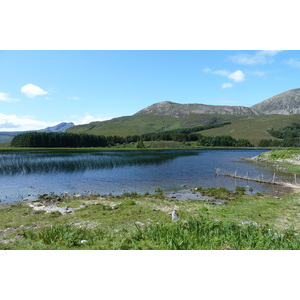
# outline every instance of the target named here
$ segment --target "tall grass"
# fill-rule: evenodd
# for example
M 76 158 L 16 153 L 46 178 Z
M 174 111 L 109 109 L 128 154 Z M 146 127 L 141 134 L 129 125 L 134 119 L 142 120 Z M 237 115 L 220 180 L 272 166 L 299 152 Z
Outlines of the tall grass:
M 44 244 L 56 248 L 65 248 L 69 249 L 76 248 L 83 245 L 82 241 L 87 241 L 92 244 L 96 236 L 100 237 L 102 233 L 100 229 L 94 230 L 87 229 L 86 227 L 81 228 L 79 227 L 68 225 L 54 225 L 56 226 L 45 227 L 38 230 L 30 230 L 24 231 L 24 237 L 31 240 L 36 241 L 40 241 Z
M 153 225 L 148 225 L 143 228 L 139 227 L 133 237 L 133 240 L 140 241 L 150 241 L 154 248 L 176 250 L 181 250 L 204 249 L 208 250 L 225 249 L 233 249 L 238 250 L 243 249 L 262 250 L 300 249 L 300 241 L 291 229 L 286 230 L 281 234 L 268 226 L 258 226 L 254 224 L 240 225 L 230 221 L 214 221 L 202 216 L 201 218 L 191 218 L 185 223 L 177 223 L 167 224 L 161 223 Z
M 213 220 L 205 216 L 198 216 L 183 222 L 149 224 L 144 226 L 136 225 L 136 229 L 120 231 L 118 238 L 113 230 L 103 230 L 99 228 L 90 229 L 67 225 L 58 225 L 32 230 L 24 231 L 24 237 L 32 242 L 33 248 L 37 245 L 44 249 L 79 249 L 84 246 L 87 249 L 146 249 L 187 250 L 296 250 L 300 249 L 300 240 L 292 229 L 287 229 L 281 233 L 278 232 L 268 225 L 262 226 L 255 224 L 247 224 L 245 225 L 237 224 L 231 221 L 219 221 Z M 85 239 L 87 243 L 81 243 Z

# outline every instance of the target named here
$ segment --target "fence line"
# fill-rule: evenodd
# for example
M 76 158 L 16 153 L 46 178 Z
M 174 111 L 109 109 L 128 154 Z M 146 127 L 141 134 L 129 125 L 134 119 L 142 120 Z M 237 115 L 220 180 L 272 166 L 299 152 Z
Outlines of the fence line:
M 297 176 L 298 175 L 294 174 L 294 183 L 289 182 L 285 182 L 278 180 L 276 180 L 276 176 L 275 172 L 274 172 L 272 180 L 268 180 L 264 179 L 264 175 L 262 173 L 261 177 L 253 178 L 249 177 L 249 175 L 247 171 L 246 176 L 242 176 L 237 174 L 237 170 L 236 169 L 234 173 L 228 173 L 230 172 L 223 171 L 220 169 L 216 169 L 216 176 L 220 176 L 220 175 L 249 181 L 254 181 L 256 182 L 269 184 L 286 186 L 289 187 L 300 188 L 300 186 L 297 182 Z

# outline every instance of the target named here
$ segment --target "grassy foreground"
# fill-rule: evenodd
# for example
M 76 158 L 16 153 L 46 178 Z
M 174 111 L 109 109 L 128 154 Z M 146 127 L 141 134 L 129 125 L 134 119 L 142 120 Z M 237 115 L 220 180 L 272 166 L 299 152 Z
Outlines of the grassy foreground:
M 200 189 L 190 191 L 196 193 L 200 190 L 202 194 L 228 200 L 226 204 L 214 205 L 207 201 L 177 200 L 170 200 L 159 189 L 155 195 L 124 194 L 120 196 L 105 196 L 93 195 L 89 196 L 75 195 L 58 196 L 52 195 L 45 195 L 41 201 L 16 203 L 11 205 L 2 204 L 0 211 L 0 249 L 130 249 L 174 249 L 178 250 L 203 249 L 300 249 L 300 228 L 298 220 L 300 211 L 300 194 L 292 194 L 275 197 L 273 196 L 244 194 L 243 188 L 233 192 L 223 189 Z M 172 222 L 168 213 L 175 209 L 179 212 L 180 219 L 176 222 Z M 62 212 L 58 211 L 47 212 L 49 208 L 64 209 Z

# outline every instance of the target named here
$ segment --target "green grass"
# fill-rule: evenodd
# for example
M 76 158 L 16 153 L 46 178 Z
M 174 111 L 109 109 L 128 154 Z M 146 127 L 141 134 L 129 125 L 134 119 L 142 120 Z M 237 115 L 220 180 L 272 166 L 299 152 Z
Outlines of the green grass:
M 157 132 L 165 130 L 170 130 L 187 127 L 197 126 L 207 124 L 213 121 L 218 122 L 230 121 L 232 124 L 222 127 L 198 132 L 204 135 L 209 136 L 229 135 L 236 139 L 246 138 L 256 146 L 261 139 L 275 139 L 266 131 L 271 128 L 278 129 L 299 121 L 299 115 L 267 115 L 251 117 L 239 117 L 227 115 L 221 115 L 190 114 L 189 116 L 182 118 L 178 118 L 167 116 L 145 115 L 136 115 L 118 118 L 102 122 L 96 122 L 85 125 L 81 125 L 70 128 L 68 132 L 104 135 L 118 135 L 122 136 L 135 135 L 139 135 L 144 133 Z
M 200 133 L 206 136 L 210 136 L 229 135 L 236 139 L 246 138 L 256 146 L 260 140 L 265 139 L 276 139 L 270 135 L 267 130 L 272 128 L 277 129 L 290 125 L 295 122 L 299 122 L 299 115 L 265 115 L 263 116 L 257 116 L 250 119 L 246 118 L 233 119 L 231 120 L 232 124 L 221 127 L 199 132 Z
M 146 246 L 151 249 L 186 250 L 191 250 L 202 249 L 206 250 L 233 249 L 237 250 L 242 249 L 248 250 L 269 249 L 299 249 L 300 245 L 300 241 L 297 237 L 292 229 L 285 230 L 280 234 L 269 226 L 259 227 L 253 224 L 245 225 L 239 225 L 231 221 L 214 221 L 206 217 L 198 216 L 200 217 L 189 218 L 186 223 L 179 223 L 167 224 L 161 223 L 153 225 L 149 225 L 144 228 L 138 227 L 136 232 L 131 236 L 131 242 L 127 245 L 139 249 L 140 244 Z
M 168 116 L 146 115 L 136 115 L 118 118 L 102 122 L 95 122 L 84 125 L 75 126 L 67 130 L 67 132 L 78 133 L 83 133 L 109 136 L 110 135 L 116 135 L 125 137 L 129 135 L 140 135 L 145 133 L 158 132 L 169 130 L 173 130 L 185 127 L 189 127 L 207 124 L 213 122 L 218 123 L 223 122 L 236 117 L 230 116 L 209 115 L 203 114 L 191 114 L 186 117 L 172 117 Z
M 266 152 L 262 153 L 259 157 L 268 163 L 273 164 L 290 173 L 293 173 L 300 174 L 300 160 L 298 160 L 298 164 L 296 164 L 292 161 L 300 157 L 300 149 L 298 148 L 287 148 L 285 149 L 273 150 Z
M 119 196 L 84 196 L 80 198 L 72 197 L 61 202 L 59 206 L 69 206 L 75 209 L 75 214 L 47 213 L 43 211 L 35 211 L 24 203 L 19 203 L 0 209 L 0 244 L 0 249 L 300 249 L 299 241 L 296 234 L 300 233 L 298 218 L 300 211 L 300 194 L 282 195 L 278 197 L 263 195 L 248 195 L 241 191 L 228 191 L 224 189 L 202 189 L 203 193 L 208 192 L 212 195 L 229 199 L 228 204 L 214 205 L 204 201 L 187 201 L 168 200 L 159 188 L 155 195 L 139 195 L 135 193 L 129 193 Z M 171 217 L 166 214 L 174 209 L 178 211 L 180 218 L 178 222 L 171 222 Z M 34 202 L 37 205 L 48 204 L 44 201 Z M 246 221 L 250 223 L 242 226 L 242 221 Z M 135 222 L 140 222 L 146 225 L 136 225 Z M 12 240 L 6 244 L 2 242 Z

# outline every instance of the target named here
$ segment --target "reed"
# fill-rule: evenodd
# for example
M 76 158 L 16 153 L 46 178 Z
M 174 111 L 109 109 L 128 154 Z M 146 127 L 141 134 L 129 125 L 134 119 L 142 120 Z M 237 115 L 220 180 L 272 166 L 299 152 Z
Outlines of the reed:
M 4 152 L 0 153 L 0 174 L 7 175 L 19 174 L 42 173 L 69 172 L 83 171 L 90 169 L 112 168 L 126 166 L 146 164 L 161 163 L 179 156 L 192 155 L 194 153 L 181 151 L 176 152 L 166 151 L 144 151 L 128 153 L 129 152 L 101 152 L 81 153 L 59 152 L 22 152 L 18 151 L 13 153 L 9 152 Z

